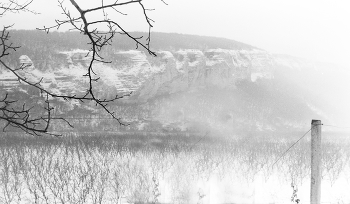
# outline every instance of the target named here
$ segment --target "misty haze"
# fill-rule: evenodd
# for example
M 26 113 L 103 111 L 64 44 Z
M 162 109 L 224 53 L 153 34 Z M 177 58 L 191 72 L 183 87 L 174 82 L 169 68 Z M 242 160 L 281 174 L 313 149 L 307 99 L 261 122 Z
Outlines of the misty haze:
M 246 1 L 209 3 L 163 0 L 152 2 L 148 0 L 97 1 L 68 0 L 60 2 L 5 0 L 0 6 L 0 119 L 0 204 L 21 203 L 114 203 L 121 204 L 172 203 L 181 204 L 286 203 L 350 203 L 350 121 L 348 117 L 350 100 L 349 40 L 344 37 L 349 33 L 342 17 L 350 17 L 340 4 L 289 2 L 285 5 L 275 2 Z M 290 17 L 291 11 L 300 12 L 299 16 Z M 267 25 L 261 27 L 262 18 Z M 197 12 L 187 7 L 198 8 Z

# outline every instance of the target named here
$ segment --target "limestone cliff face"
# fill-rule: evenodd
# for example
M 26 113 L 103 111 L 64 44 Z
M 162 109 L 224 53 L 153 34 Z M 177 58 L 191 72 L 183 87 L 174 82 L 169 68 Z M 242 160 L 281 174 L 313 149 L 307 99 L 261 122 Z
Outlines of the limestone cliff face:
M 94 84 L 98 91 L 107 91 L 111 94 L 105 93 L 104 96 L 133 92 L 131 99 L 135 101 L 146 101 L 156 96 L 201 88 L 211 86 L 222 88 L 234 87 L 238 81 L 247 80 L 255 81 L 258 78 L 265 78 L 269 79 L 273 77 L 273 70 L 274 60 L 268 52 L 261 50 L 235 50 L 211 49 L 202 51 L 195 49 L 184 49 L 186 50 L 169 51 L 161 50 L 157 52 L 158 57 L 151 57 L 140 51 L 133 50 L 127 51 L 118 51 L 114 53 L 114 60 L 112 64 L 108 64 L 96 63 L 94 69 L 97 74 L 101 79 L 98 83 Z M 20 74 L 28 78 L 33 82 L 38 81 L 42 78 L 42 86 L 56 93 L 76 94 L 83 93 L 84 89 L 87 85 L 87 80 L 83 76 L 85 73 L 84 67 L 86 67 L 90 59 L 87 50 L 75 50 L 71 51 L 61 51 L 56 55 L 64 55 L 67 61 L 52 70 L 42 71 L 35 69 L 35 65 L 28 56 L 24 55 L 20 57 L 19 61 L 22 66 L 28 66 L 27 71 Z M 0 83 L 9 89 L 16 87 L 19 83 L 8 71 L 4 71 L 0 76 Z
M 140 50 L 134 50 L 135 43 L 122 36 L 117 36 L 112 45 L 104 48 L 101 54 L 109 63 L 95 63 L 93 69 L 98 82 L 92 83 L 98 98 L 112 98 L 118 95 L 133 92 L 130 96 L 109 104 L 110 109 L 130 125 L 125 127 L 117 125 L 115 121 L 109 119 L 107 114 L 92 103 L 76 101 L 66 101 L 59 99 L 50 99 L 55 108 L 53 114 L 68 118 L 76 128 L 72 130 L 61 124 L 54 124 L 53 129 L 58 131 L 143 131 L 147 132 L 192 131 L 223 131 L 228 134 L 240 131 L 257 130 L 300 129 L 305 123 L 309 129 L 310 118 L 324 118 L 333 112 L 335 117 L 339 117 L 339 111 L 327 111 L 327 104 L 315 103 L 325 91 L 329 102 L 336 101 L 333 106 L 340 107 L 347 106 L 348 102 L 334 99 L 342 99 L 344 94 L 349 92 L 347 88 L 339 89 L 339 84 L 330 79 L 339 79 L 339 75 L 347 82 L 349 78 L 345 71 L 338 74 L 332 65 L 322 68 L 321 64 L 286 56 L 274 55 L 250 45 L 227 39 L 202 36 L 162 33 L 153 33 L 152 50 L 158 54 L 155 58 Z M 11 31 L 11 39 L 21 44 L 21 49 L 2 59 L 12 67 L 26 66 L 25 70 L 18 73 L 34 83 L 41 81 L 41 86 L 57 94 L 83 96 L 89 86 L 85 73 L 91 57 L 88 53 L 89 48 L 85 37 L 78 33 L 70 32 L 64 33 L 58 32 L 42 33 L 38 31 Z M 7 71 L 0 66 L 0 98 L 7 92 L 13 97 L 29 105 L 42 97 L 38 90 L 18 81 L 11 72 Z M 342 83 L 340 87 L 349 87 L 348 83 Z M 134 33 L 138 36 L 143 33 Z
M 53 100 L 55 107 L 55 114 L 67 116 L 72 122 L 74 126 L 85 131 L 103 130 L 114 131 L 192 131 L 228 131 L 222 134 L 229 134 L 237 130 L 243 131 L 250 130 L 275 130 L 282 126 L 299 127 L 300 118 L 308 118 L 311 113 L 298 98 L 284 93 L 286 91 L 277 88 L 269 82 L 274 80 L 276 71 L 281 67 L 295 66 L 282 58 L 274 56 L 263 50 L 255 49 L 242 49 L 238 50 L 222 49 L 184 49 L 172 50 L 157 50 L 157 57 L 152 57 L 141 51 L 133 50 L 120 50 L 109 53 L 111 64 L 95 63 L 94 71 L 101 80 L 94 84 L 94 89 L 100 98 L 111 98 L 118 94 L 132 93 L 130 97 L 122 99 L 115 104 L 111 104 L 110 108 L 130 126 L 120 127 L 110 120 L 100 119 L 106 117 L 105 113 L 92 104 L 73 101 Z M 42 86 L 57 94 L 70 94 L 83 95 L 88 85 L 87 80 L 83 76 L 86 72 L 86 67 L 91 59 L 87 50 L 76 49 L 68 51 L 57 51 L 51 62 L 50 69 L 44 70 L 36 66 L 36 60 L 24 55 L 20 57 L 19 63 L 28 67 L 27 71 L 19 73 L 34 82 L 38 82 L 42 78 Z M 0 74 L 0 90 L 27 95 L 31 97 L 40 97 L 40 93 L 30 89 L 25 84 L 21 84 L 5 69 Z M 61 131 L 65 128 L 58 124 L 53 129 Z M 287 123 L 281 122 L 288 117 Z
M 273 70 L 274 63 L 273 59 L 267 52 L 260 50 L 253 50 L 249 51 L 243 50 L 232 50 L 214 49 L 203 51 L 190 49 L 173 52 L 167 51 L 160 51 L 158 62 L 149 68 L 157 71 L 152 74 L 149 79 L 142 84 L 135 94 L 140 100 L 146 100 L 155 96 L 165 94 L 170 94 L 182 91 L 190 90 L 194 90 L 205 87 L 233 88 L 238 81 L 247 80 L 255 81 L 258 78 L 262 78 L 269 79 L 273 77 Z

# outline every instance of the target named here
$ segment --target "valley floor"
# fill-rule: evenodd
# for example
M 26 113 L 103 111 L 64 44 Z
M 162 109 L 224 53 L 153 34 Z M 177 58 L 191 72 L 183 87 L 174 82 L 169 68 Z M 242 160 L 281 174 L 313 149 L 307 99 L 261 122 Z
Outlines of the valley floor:
M 36 138 L 8 133 L 0 136 L 0 203 L 187 203 L 201 203 L 205 204 L 228 203 L 294 203 L 291 199 L 293 195 L 303 203 L 309 203 L 310 169 L 310 146 L 309 139 L 305 138 L 281 158 L 281 156 L 296 139 L 289 136 L 276 136 L 264 137 L 253 135 L 233 139 L 195 136 L 175 136 L 115 135 L 111 134 L 101 135 L 79 135 L 71 134 L 58 138 L 41 137 Z M 350 140 L 345 140 L 341 136 L 341 143 L 334 140 L 336 136 L 326 134 L 322 147 L 323 170 L 322 177 L 322 203 L 350 203 L 350 197 L 348 191 L 350 187 Z

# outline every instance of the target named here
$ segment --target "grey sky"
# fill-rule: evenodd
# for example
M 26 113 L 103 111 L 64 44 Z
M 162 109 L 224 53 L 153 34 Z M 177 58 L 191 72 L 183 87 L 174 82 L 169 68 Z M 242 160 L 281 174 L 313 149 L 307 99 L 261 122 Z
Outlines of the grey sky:
M 144 0 L 146 7 L 157 9 L 149 14 L 155 21 L 153 31 L 171 32 L 223 37 L 239 41 L 276 53 L 288 54 L 300 57 L 350 66 L 350 2 L 345 0 L 332 1 L 318 0 L 220 0 L 213 1 L 205 0 L 166 0 L 167 6 L 161 3 L 161 0 Z M 35 0 L 31 8 L 41 13 L 40 15 L 26 14 L 11 14 L 1 19 L 0 25 L 15 23 L 15 28 L 33 29 L 37 27 L 52 25 L 55 18 L 59 18 L 61 12 L 57 6 L 57 0 Z M 142 16 L 134 14 L 141 10 L 136 7 L 132 8 L 125 7 L 120 10 L 130 15 L 126 16 L 116 16 L 130 31 L 147 29 Z M 94 0 L 86 1 L 80 0 L 86 4 L 101 1 Z M 66 4 L 68 7 L 70 2 L 66 0 Z

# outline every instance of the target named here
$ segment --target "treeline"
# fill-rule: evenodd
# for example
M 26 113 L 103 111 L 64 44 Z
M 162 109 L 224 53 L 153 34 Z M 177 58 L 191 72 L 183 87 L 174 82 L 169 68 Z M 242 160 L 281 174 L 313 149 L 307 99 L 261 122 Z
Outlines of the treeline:
M 211 49 L 215 48 L 228 49 L 251 49 L 255 47 L 246 44 L 225 38 L 202 36 L 184 34 L 152 32 L 151 37 L 151 48 L 156 49 Z M 58 48 L 66 50 L 73 48 L 87 49 L 89 46 L 87 45 L 88 39 L 78 32 L 51 32 L 47 34 L 46 32 L 35 30 L 11 30 L 10 33 L 13 40 L 20 43 L 25 47 L 37 45 L 39 43 L 48 46 L 49 44 L 52 49 Z M 136 43 L 125 35 L 116 35 L 113 41 L 112 47 L 116 49 L 127 50 L 136 48 Z M 131 32 L 131 35 L 138 37 L 145 36 L 139 41 L 145 42 L 147 37 L 147 33 L 141 32 Z
M 35 30 L 10 30 L 11 41 L 14 45 L 22 47 L 14 52 L 5 59 L 10 65 L 15 66 L 20 65 L 18 60 L 21 55 L 27 55 L 32 59 L 38 69 L 47 69 L 65 62 L 65 56 L 57 52 L 62 51 L 67 51 L 77 49 L 89 49 L 88 38 L 79 32 L 51 32 L 47 34 L 46 32 Z M 198 49 L 202 50 L 219 48 L 224 49 L 251 49 L 255 47 L 235 41 L 223 38 L 201 36 L 170 33 L 156 33 L 152 33 L 151 42 L 151 51 L 164 50 L 175 51 L 181 49 Z M 110 54 L 117 50 L 127 50 L 136 49 L 136 42 L 124 35 L 117 35 L 113 40 L 112 46 L 106 46 L 104 50 L 106 58 L 110 57 Z M 146 43 L 147 33 L 137 32 L 133 32 L 132 35 L 136 37 L 145 36 L 141 39 L 141 42 Z M 146 51 L 140 46 L 138 46 L 140 51 Z

